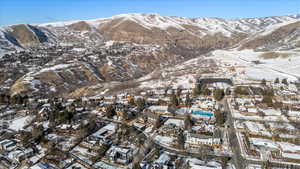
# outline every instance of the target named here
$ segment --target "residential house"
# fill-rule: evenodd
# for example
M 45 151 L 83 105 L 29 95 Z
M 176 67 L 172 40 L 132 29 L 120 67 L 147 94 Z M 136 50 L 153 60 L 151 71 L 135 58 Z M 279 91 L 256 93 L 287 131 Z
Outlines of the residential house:
M 186 135 L 186 139 L 185 143 L 186 143 L 188 147 L 199 147 L 203 145 L 213 146 L 218 147 L 220 146 L 222 141 L 221 138 L 214 137 L 212 136 L 197 134 L 191 133 L 187 133 Z
M 1 150 L 10 151 L 14 149 L 15 147 L 16 149 L 16 144 L 18 143 L 14 140 L 10 140 L 7 139 L 0 141 L 0 148 Z
M 132 161 L 133 157 L 133 151 L 132 149 L 128 147 L 112 146 L 111 147 L 106 153 L 106 156 L 110 161 L 121 164 L 125 165 L 130 163 Z

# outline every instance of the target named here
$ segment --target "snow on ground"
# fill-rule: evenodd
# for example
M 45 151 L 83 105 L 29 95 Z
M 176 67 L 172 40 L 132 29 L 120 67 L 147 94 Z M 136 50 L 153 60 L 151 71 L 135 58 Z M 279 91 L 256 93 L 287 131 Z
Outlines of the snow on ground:
M 271 122 L 267 123 L 269 124 L 271 129 L 283 129 L 292 130 L 296 130 L 296 128 L 292 125 L 288 123 L 280 123 L 282 122 L 278 123 Z
M 290 110 L 288 113 L 289 116 L 296 116 L 300 117 L 300 111 L 294 111 Z
M 61 69 L 65 69 L 73 65 L 71 64 L 59 64 L 48 68 L 44 68 L 39 71 L 38 73 L 50 72 L 53 71 Z
M 72 50 L 77 52 L 81 52 L 87 50 L 84 48 L 73 48 Z
M 174 142 L 174 138 L 166 136 L 162 136 L 158 135 L 155 137 L 155 140 L 162 144 L 167 145 L 169 145 L 173 143 Z
M 159 28 L 165 30 L 170 27 L 174 27 L 181 30 L 182 30 L 186 29 L 183 27 L 175 21 L 170 17 L 163 17 L 157 14 L 137 14 L 134 13 L 130 14 L 123 14 L 112 17 L 117 19 L 120 18 L 121 18 L 124 20 L 130 20 L 140 24 L 145 27 L 145 28 L 150 29 L 154 27 Z
M 254 115 L 245 115 L 236 111 L 233 114 L 234 118 L 239 119 L 251 120 L 264 121 L 270 121 L 275 122 L 279 121 L 284 122 L 289 122 L 289 120 L 284 116 L 283 115 L 279 116 L 264 116 L 264 117 L 253 114 Z
M 172 124 L 173 124 L 177 126 L 178 127 L 184 127 L 184 121 L 179 119 L 169 119 L 164 123 L 165 125 Z
M 255 164 L 250 164 L 246 167 L 249 169 L 262 169 L 261 165 Z
M 23 129 L 24 126 L 34 118 L 31 116 L 26 116 L 24 117 L 23 117 L 15 119 L 12 121 L 11 122 L 9 126 L 9 129 L 16 130 L 14 131 L 18 131 L 22 129 Z
M 115 41 L 110 40 L 106 42 L 105 41 L 105 46 L 108 47 L 113 45 Z
M 284 152 L 300 153 L 300 145 L 296 145 L 291 143 L 285 142 L 277 142 L 277 143 L 281 148 Z
M 300 154 L 288 153 L 282 153 L 282 156 L 286 158 L 295 159 L 300 159 Z
M 261 147 L 265 147 L 267 148 L 281 150 L 283 155 L 283 153 L 299 153 L 299 158 L 300 156 L 300 145 L 293 144 L 288 142 L 276 142 L 270 139 L 260 138 L 249 138 L 250 141 L 253 145 Z
M 265 109 L 263 110 L 262 110 L 265 115 L 270 116 L 280 116 L 281 115 L 281 111 L 280 110 L 270 109 Z
M 278 137 L 285 138 L 294 139 L 300 137 L 296 135 L 286 134 L 282 133 L 278 135 L 280 136 Z
M 86 167 L 85 167 L 79 163 L 75 163 L 71 165 L 66 169 L 72 169 L 77 168 L 82 169 L 86 169 Z
M 173 77 L 167 76 L 170 79 L 157 80 L 153 80 L 145 81 L 141 83 L 140 88 L 164 88 L 168 86 L 168 87 L 177 88 L 181 87 L 184 88 L 193 88 L 194 86 L 194 82 L 196 81 L 194 76 L 190 74 L 185 74 L 187 75 L 175 76 L 171 76 Z M 147 79 L 148 78 L 143 77 L 142 79 L 139 79 L 139 81 Z
M 244 122 L 245 126 L 249 129 L 247 130 L 251 130 L 249 131 L 255 133 L 261 133 L 259 134 L 266 136 L 270 136 L 271 138 L 272 134 L 268 131 L 267 130 L 263 124 L 256 122 L 246 121 Z
M 231 77 L 236 73 L 238 80 L 259 80 L 264 79 L 273 81 L 274 79 L 279 78 L 281 79 L 286 78 L 291 81 L 295 81 L 300 75 L 300 54 L 293 52 L 286 52 L 291 54 L 291 56 L 286 58 L 264 59 L 259 56 L 263 54 L 263 52 L 255 52 L 252 50 L 248 50 L 238 51 L 234 50 L 228 51 L 221 50 L 217 50 L 212 53 L 212 58 L 215 58 L 219 63 L 221 65 L 225 66 L 223 68 L 225 72 L 226 76 Z M 232 72 L 224 68 L 226 67 L 228 68 L 234 66 L 236 70 Z M 262 64 L 254 64 L 253 61 L 260 61 Z
M 214 161 L 211 161 L 207 162 L 207 163 L 201 160 L 194 158 L 190 158 L 186 159 L 191 169 L 222 169 L 222 168 L 221 164 Z
M 266 28 L 264 31 L 259 34 L 256 35 L 258 36 L 264 36 L 270 34 L 274 31 L 278 29 L 283 26 L 288 25 L 286 24 L 291 24 L 299 21 L 300 20 L 296 19 L 294 20 L 293 20 L 281 23 L 275 25 L 271 25 L 267 27 Z
M 253 145 L 258 146 L 267 147 L 273 149 L 277 149 L 279 148 L 277 144 L 276 146 L 276 143 L 271 140 L 267 139 L 259 138 L 249 138 Z
M 113 169 L 119 169 L 119 167 L 113 166 L 108 163 L 101 161 L 100 161 L 96 163 L 95 162 L 94 167 L 98 168 Z

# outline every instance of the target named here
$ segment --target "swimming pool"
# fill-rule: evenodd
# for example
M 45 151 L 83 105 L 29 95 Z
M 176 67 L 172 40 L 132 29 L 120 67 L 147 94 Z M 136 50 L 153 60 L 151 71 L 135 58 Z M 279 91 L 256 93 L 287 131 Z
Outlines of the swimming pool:
M 201 110 L 192 110 L 192 114 L 199 115 L 203 116 L 212 117 L 214 114 L 210 112 L 206 112 Z

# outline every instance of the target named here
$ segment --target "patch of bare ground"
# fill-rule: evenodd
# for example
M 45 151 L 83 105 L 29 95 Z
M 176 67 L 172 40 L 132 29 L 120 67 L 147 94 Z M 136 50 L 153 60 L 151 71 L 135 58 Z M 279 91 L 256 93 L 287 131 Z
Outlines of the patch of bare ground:
M 265 59 L 270 59 L 283 58 L 287 58 L 291 56 L 293 54 L 289 53 L 285 53 L 273 52 L 269 52 L 262 54 L 258 57 Z
M 81 22 L 77 22 L 70 25 L 69 27 L 77 31 L 91 31 L 91 28 L 89 24 L 88 24 L 84 21 L 79 21 Z
M 79 88 L 70 93 L 66 93 L 64 96 L 64 97 L 71 98 L 77 98 L 85 96 L 93 96 L 100 92 L 103 88 L 101 87 L 96 88 L 95 86 L 95 88 L 87 87 L 81 87 L 83 88 Z
M 28 84 L 21 80 L 18 80 L 11 86 L 10 91 L 11 95 L 18 94 L 18 93 L 22 93 L 26 92 L 28 88 Z
M 139 84 L 138 82 L 134 81 L 124 81 L 126 82 L 121 82 L 117 84 L 113 85 L 109 88 L 108 94 L 115 94 L 121 91 L 124 91 L 137 88 Z

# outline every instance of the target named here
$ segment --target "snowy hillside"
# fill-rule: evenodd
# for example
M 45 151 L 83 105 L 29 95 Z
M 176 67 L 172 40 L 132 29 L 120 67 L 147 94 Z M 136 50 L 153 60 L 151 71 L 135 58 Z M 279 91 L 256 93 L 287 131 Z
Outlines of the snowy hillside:
M 188 18 L 172 16 L 162 16 L 158 14 L 123 14 L 108 18 L 78 21 L 71 21 L 31 25 L 25 24 L 7 26 L 0 29 L 0 90 L 8 90 L 12 93 L 28 92 L 35 95 L 44 94 L 52 95 L 73 96 L 92 95 L 98 92 L 101 93 L 109 88 L 112 90 L 128 88 L 145 88 L 152 87 L 164 88 L 168 86 L 176 87 L 183 86 L 190 88 L 198 77 L 205 74 L 223 77 L 227 76 L 238 80 L 251 81 L 259 80 L 263 78 L 270 80 L 288 78 L 291 82 L 299 79 L 300 19 L 300 15 L 296 15 L 273 17 L 237 19 L 205 18 Z

